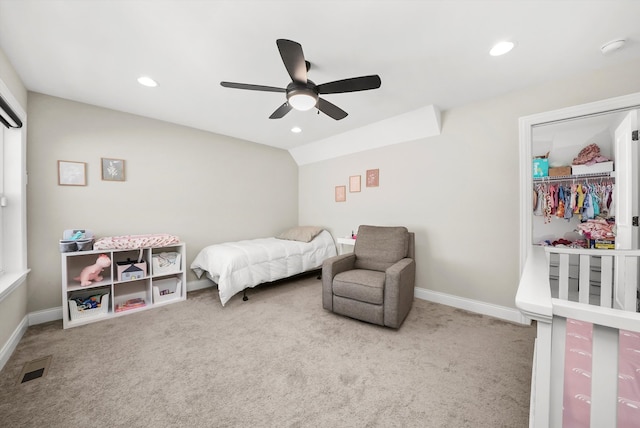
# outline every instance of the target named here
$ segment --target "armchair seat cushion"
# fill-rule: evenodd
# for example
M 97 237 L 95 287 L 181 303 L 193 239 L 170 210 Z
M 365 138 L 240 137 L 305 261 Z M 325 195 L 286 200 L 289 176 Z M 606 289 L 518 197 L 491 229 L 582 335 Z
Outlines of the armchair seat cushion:
M 361 269 L 354 269 L 337 274 L 334 278 L 333 283 L 333 294 L 338 296 L 372 304 L 383 305 L 384 297 L 385 272 L 376 271 Z

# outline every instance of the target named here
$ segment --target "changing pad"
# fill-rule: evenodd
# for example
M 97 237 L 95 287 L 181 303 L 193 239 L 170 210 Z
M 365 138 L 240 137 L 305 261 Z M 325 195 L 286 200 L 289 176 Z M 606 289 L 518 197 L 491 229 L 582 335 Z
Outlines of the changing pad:
M 180 240 L 178 236 L 167 234 L 146 234 L 142 235 L 129 235 L 100 238 L 96 240 L 93 246 L 93 250 L 124 249 L 133 249 L 153 247 L 161 247 L 179 243 Z

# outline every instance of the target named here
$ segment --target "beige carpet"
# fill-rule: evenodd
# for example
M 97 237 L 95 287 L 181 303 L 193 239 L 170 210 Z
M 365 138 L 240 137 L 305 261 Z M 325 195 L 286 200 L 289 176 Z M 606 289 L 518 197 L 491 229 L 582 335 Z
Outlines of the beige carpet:
M 252 290 L 248 303 L 235 296 L 223 309 L 214 288 L 189 293 L 187 301 L 63 331 L 61 321 L 30 327 L 0 375 L 0 425 L 8 427 L 405 427 L 528 427 L 530 379 L 535 330 L 417 299 L 406 321 L 399 330 L 385 329 L 326 312 L 321 306 L 321 283 L 314 276 Z M 23 364 L 52 354 L 51 364 L 46 377 L 18 384 Z

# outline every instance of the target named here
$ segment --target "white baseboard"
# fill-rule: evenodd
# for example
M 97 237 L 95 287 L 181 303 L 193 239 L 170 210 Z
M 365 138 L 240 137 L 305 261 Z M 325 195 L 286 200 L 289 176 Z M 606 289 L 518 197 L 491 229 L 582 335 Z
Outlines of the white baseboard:
M 213 287 L 214 283 L 210 280 L 206 279 L 199 279 L 201 280 L 191 281 L 187 282 L 187 292 L 194 291 L 206 288 Z
M 29 322 L 29 326 L 40 324 L 52 321 L 61 320 L 62 318 L 62 307 L 57 307 L 29 313 L 28 316 Z
M 29 323 L 29 318 L 27 314 L 19 324 L 14 331 L 7 342 L 4 345 L 0 351 L 0 371 L 1 371 L 9 359 L 16 348 L 18 344 L 27 330 Z
M 444 293 L 416 287 L 414 294 L 416 298 L 450 306 L 472 312 L 490 316 L 512 322 L 525 325 L 530 325 L 530 320 L 523 315 L 519 310 L 474 300 L 464 298 Z

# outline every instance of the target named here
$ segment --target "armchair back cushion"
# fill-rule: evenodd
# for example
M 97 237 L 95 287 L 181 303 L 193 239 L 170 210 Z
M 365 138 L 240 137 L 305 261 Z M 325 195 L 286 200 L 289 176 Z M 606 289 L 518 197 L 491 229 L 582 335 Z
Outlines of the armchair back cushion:
M 354 252 L 356 257 L 355 262 L 355 268 L 379 271 L 384 271 L 400 260 L 409 256 L 409 233 L 406 227 L 385 227 L 362 225 L 359 227 Z

